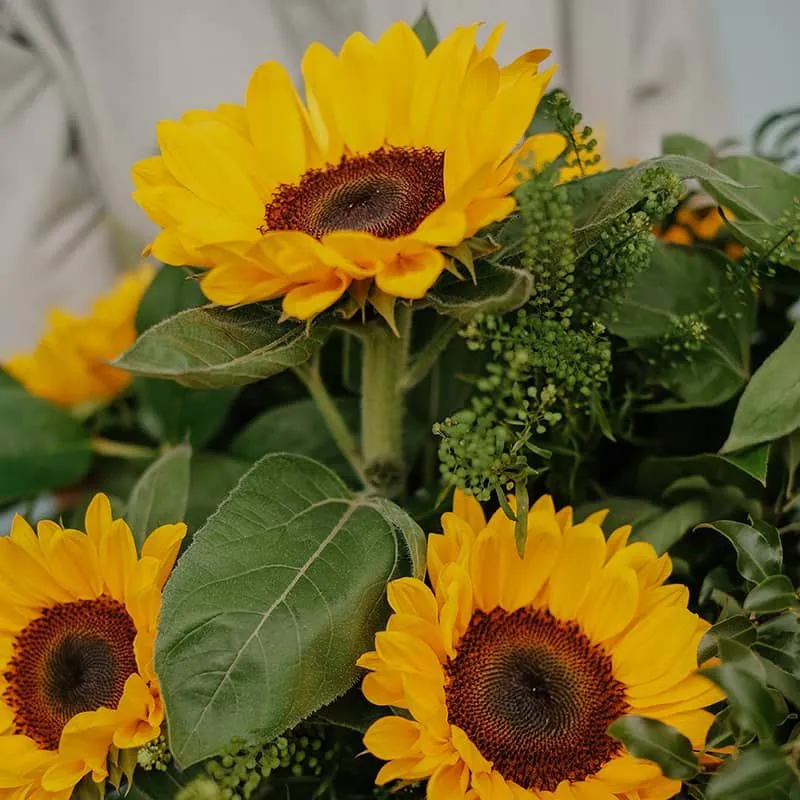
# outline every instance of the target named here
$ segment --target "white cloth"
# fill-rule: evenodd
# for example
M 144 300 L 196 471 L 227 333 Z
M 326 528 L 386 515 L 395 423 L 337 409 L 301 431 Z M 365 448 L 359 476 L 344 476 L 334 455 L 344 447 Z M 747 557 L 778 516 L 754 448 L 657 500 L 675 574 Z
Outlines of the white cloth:
M 423 8 L 422 0 L 65 0 L 0 0 L 0 358 L 36 342 L 48 307 L 59 304 L 81 312 L 95 295 L 109 286 L 120 267 L 130 266 L 154 229 L 130 198 L 130 164 L 155 151 L 154 131 L 157 120 L 178 117 L 183 111 L 242 99 L 249 76 L 258 63 L 273 57 L 297 74 L 302 51 L 314 39 L 336 49 L 354 29 L 375 37 L 395 18 L 413 21 Z M 572 93 L 576 108 L 605 131 L 610 161 L 654 154 L 664 131 L 683 130 L 714 140 L 725 135 L 727 126 L 702 2 L 690 0 L 428 0 L 432 17 L 443 34 L 456 25 L 482 19 L 490 26 L 503 19 L 509 23 L 497 56 L 504 62 L 533 47 L 550 47 L 561 66 L 557 82 Z

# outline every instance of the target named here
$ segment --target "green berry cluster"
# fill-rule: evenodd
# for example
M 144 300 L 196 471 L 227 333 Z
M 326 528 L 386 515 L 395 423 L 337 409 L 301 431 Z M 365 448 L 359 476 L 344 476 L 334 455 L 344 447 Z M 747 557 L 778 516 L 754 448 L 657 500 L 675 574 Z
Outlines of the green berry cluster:
M 599 143 L 593 136 L 593 131 L 591 127 L 582 125 L 583 116 L 573 109 L 569 98 L 563 91 L 556 91 L 552 96 L 549 103 L 544 106 L 544 113 L 553 120 L 557 130 L 562 133 L 567 141 L 567 151 L 565 155 L 566 167 L 578 168 L 582 174 L 600 162 L 602 156 L 595 151 Z
M 322 775 L 324 764 L 333 760 L 338 752 L 336 746 L 326 747 L 321 727 L 313 726 L 301 726 L 295 730 L 264 743 L 247 745 L 240 740 L 233 740 L 223 754 L 205 763 L 206 775 L 200 776 L 185 787 L 179 794 L 177 800 L 247 800 L 252 797 L 264 780 L 278 774 L 284 777 L 318 777 Z M 211 786 L 215 787 L 217 794 L 211 793 Z
M 159 771 L 166 771 L 172 759 L 166 737 L 161 735 L 140 748 L 137 754 L 137 763 L 143 770 L 148 771 L 154 770 Z
M 708 339 L 709 326 L 699 314 L 693 313 L 675 318 L 671 323 L 669 328 L 660 338 L 641 350 L 649 368 L 659 374 L 666 370 L 680 367 L 692 362 L 694 355 L 703 349 Z
M 602 326 L 596 325 L 590 330 L 577 330 L 565 327 L 559 320 L 543 318 L 523 309 L 506 318 L 489 315 L 477 317 L 463 332 L 470 350 L 490 350 L 492 356 L 484 376 L 479 379 L 470 406 L 434 426 L 434 433 L 442 438 L 439 446 L 440 468 L 446 480 L 485 502 L 498 489 L 509 489 L 538 471 L 530 466 L 531 455 L 539 456 L 543 463 L 549 454 L 543 445 L 543 438 L 557 430 L 562 422 L 570 423 L 577 417 L 585 417 L 591 409 L 593 396 L 606 381 L 610 370 L 611 350 Z

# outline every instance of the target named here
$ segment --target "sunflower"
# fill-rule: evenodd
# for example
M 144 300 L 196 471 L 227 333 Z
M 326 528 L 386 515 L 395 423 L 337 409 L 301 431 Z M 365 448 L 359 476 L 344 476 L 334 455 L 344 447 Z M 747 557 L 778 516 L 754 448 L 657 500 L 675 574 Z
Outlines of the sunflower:
M 86 533 L 63 528 L 51 521 L 39 522 L 36 533 L 19 515 L 14 519 L 9 537 L 0 537 L 0 595 L 4 600 L 0 613 L 0 799 L 9 800 L 67 800 L 83 775 L 100 784 L 108 775 L 108 758 L 117 759 L 120 750 L 138 747 L 160 735 L 164 709 L 153 665 L 153 650 L 163 586 L 175 560 L 187 527 L 182 523 L 160 526 L 149 535 L 138 556 L 132 533 L 123 519 L 113 519 L 108 498 L 99 493 L 89 505 L 85 519 Z
M 695 198 L 690 196 L 679 205 L 674 215 L 674 222 L 665 228 L 658 226 L 655 232 L 662 240 L 669 243 L 688 246 L 710 244 L 723 250 L 729 258 L 736 260 L 744 254 L 742 245 L 727 235 L 724 226 L 726 219 L 730 219 L 734 216 L 730 210 L 714 205 L 702 204 L 698 205 Z
M 374 43 L 358 32 L 348 38 L 337 56 L 317 42 L 308 47 L 302 62 L 306 102 L 298 95 L 285 68 L 272 60 L 259 66 L 249 82 L 244 105 L 222 104 L 214 111 L 190 111 L 178 121 L 162 121 L 156 130 L 161 153 L 133 166 L 134 198 L 162 230 L 147 249 L 165 263 L 209 268 L 200 285 L 209 299 L 225 306 L 282 297 L 286 315 L 308 320 L 349 292 L 357 306 L 370 299 L 377 308 L 394 298 L 421 299 L 449 264 L 442 248 L 457 246 L 491 223 L 503 219 L 516 207 L 511 193 L 530 163 L 551 162 L 563 151 L 564 140 L 559 134 L 543 134 L 522 140 L 554 69 L 537 70 L 550 51 L 533 49 L 502 69 L 492 57 L 503 31 L 496 27 L 482 47 L 476 46 L 477 25 L 457 29 L 428 54 L 409 25 L 398 21 Z
M 32 352 L 12 356 L 2 366 L 32 394 L 66 407 L 73 407 L 112 399 L 125 389 L 131 381 L 130 374 L 110 366 L 106 362 L 119 355 L 133 343 L 136 337 L 135 318 L 140 301 L 154 274 L 154 267 L 145 264 L 123 276 L 109 293 L 95 300 L 89 314 L 80 317 L 56 308 L 50 312 L 46 331 Z
M 358 664 L 370 671 L 363 680 L 363 693 L 372 703 L 408 710 L 405 714 L 380 718 L 365 732 L 364 745 L 377 757 L 385 761 L 376 782 L 428 779 L 427 796 L 432 800 L 522 800 L 527 797 L 551 800 L 665 800 L 679 791 L 680 782 L 666 779 L 654 763 L 634 757 L 605 732 L 613 721 L 629 713 L 658 719 L 679 729 L 701 749 L 713 716 L 703 708 L 722 698 L 718 689 L 697 672 L 696 647 L 709 625 L 687 609 L 688 589 L 679 585 L 663 585 L 672 568 L 668 555 L 659 556 L 647 542 L 627 543 L 630 527 L 619 528 L 606 540 L 600 526 L 607 512 L 599 512 L 574 525 L 570 507 L 556 512 L 551 497 L 542 497 L 530 511 L 524 558 L 517 553 L 512 524 L 500 511 L 487 523 L 477 502 L 457 494 L 454 511 L 442 516 L 443 535 L 429 536 L 427 563 L 432 590 L 422 581 L 406 577 L 388 584 L 388 599 L 395 613 Z

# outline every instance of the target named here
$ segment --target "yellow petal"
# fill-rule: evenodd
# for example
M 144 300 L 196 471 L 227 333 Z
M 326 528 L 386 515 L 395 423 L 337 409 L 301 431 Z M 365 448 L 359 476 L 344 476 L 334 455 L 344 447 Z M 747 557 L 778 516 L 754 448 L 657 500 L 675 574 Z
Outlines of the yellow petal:
M 442 664 L 447 659 L 438 623 L 425 620 L 414 614 L 397 613 L 391 615 L 387 623 L 386 630 L 393 631 L 401 631 L 412 635 L 424 642 L 434 651 Z
M 593 777 L 611 792 L 622 792 L 635 788 L 639 785 L 660 776 L 662 771 L 655 763 L 635 758 L 626 753 L 606 763 Z
M 364 735 L 364 746 L 376 757 L 383 760 L 389 760 L 401 758 L 416 754 L 420 731 L 420 725 L 412 720 L 396 716 L 381 717 L 370 726 Z
M 609 536 L 607 542 L 607 558 L 610 559 L 616 553 L 626 547 L 633 527 L 629 525 L 624 525 L 614 530 Z M 596 512 L 596 514 L 603 513 L 603 520 L 608 513 L 607 509 L 602 512 Z M 602 524 L 602 519 L 596 524 Z
M 474 780 L 477 775 L 491 772 L 492 766 L 492 762 L 488 761 L 480 752 L 461 728 L 455 725 L 451 725 L 451 735 L 453 744 L 461 758 L 470 770 Z
M 134 164 L 131 169 L 131 173 L 134 186 L 138 189 L 167 185 L 179 186 L 178 182 L 169 171 L 162 156 L 159 155 L 146 158 L 139 161 Z
M 486 526 L 486 519 L 481 505 L 474 497 L 465 493 L 461 489 L 456 489 L 453 498 L 453 513 L 472 527 L 473 531 L 477 534 Z
M 438 611 L 435 597 L 429 588 L 419 579 L 407 577 L 391 581 L 387 586 L 387 596 L 389 604 L 395 612 L 414 615 L 435 624 L 438 620 Z
M 434 248 L 412 250 L 408 249 L 397 254 L 394 259 L 386 264 L 384 270 L 376 275 L 375 281 L 379 289 L 391 295 L 408 299 L 418 299 L 423 297 L 440 276 L 445 266 L 446 261 L 444 255 Z
M 343 151 L 343 140 L 336 121 L 334 102 L 338 88 L 338 67 L 336 58 L 332 52 L 318 42 L 314 42 L 309 46 L 304 55 L 301 67 L 305 83 L 306 97 L 309 114 L 310 129 L 319 149 L 327 162 L 335 164 L 340 161 Z
M 385 706 L 405 707 L 405 695 L 403 690 L 402 675 L 398 670 L 382 670 L 378 672 L 371 673 L 365 676 L 362 683 L 362 692 L 367 700 L 374 705 Z
M 306 149 L 306 142 L 310 135 L 301 110 L 300 103 L 290 77 L 282 65 L 273 60 L 259 66 L 253 75 L 247 88 L 245 108 L 252 139 L 266 173 L 275 185 L 294 182 L 307 168 L 309 159 Z
M 632 569 L 624 567 L 605 567 L 587 595 L 581 613 L 581 628 L 593 642 L 603 642 L 621 633 L 632 621 L 637 609 L 639 598 L 639 583 L 636 575 Z
M 337 272 L 333 272 L 326 278 L 316 282 L 302 285 L 289 291 L 284 298 L 282 306 L 285 313 L 289 316 L 302 320 L 310 319 L 333 304 L 344 294 L 350 283 L 350 278 L 344 276 Z
M 575 619 L 593 582 L 599 574 L 605 559 L 605 539 L 599 527 L 581 523 L 564 535 L 563 544 L 559 559 L 552 571 L 548 587 L 548 607 L 553 615 L 564 620 Z
M 630 697 L 626 699 L 633 708 L 640 709 L 643 716 L 655 716 L 660 719 L 663 715 L 674 714 L 704 708 L 723 699 L 725 695 L 721 689 L 701 674 L 697 673 L 689 676 L 667 689 L 655 694 Z
M 412 635 L 402 632 L 395 632 L 383 631 L 377 633 L 375 637 L 376 650 L 380 658 L 386 663 L 387 667 L 400 671 L 432 678 L 443 676 L 442 668 L 438 659 L 429 646 Z
M 463 800 L 467 797 L 466 793 L 469 777 L 469 772 L 461 762 L 455 764 L 442 766 L 432 775 L 427 784 L 427 800 Z
M 416 770 L 422 757 L 413 757 L 415 758 L 398 759 L 388 762 L 380 769 L 376 776 L 375 781 L 376 785 L 381 786 L 394 780 L 407 778 L 412 779 L 416 777 Z
M 142 556 L 155 558 L 161 564 L 156 582 L 159 588 L 163 587 L 173 567 L 183 540 L 187 532 L 187 527 L 184 522 L 162 525 L 151 532 L 142 546 Z
M 470 525 L 454 513 L 445 513 L 441 519 L 443 534 L 432 534 L 428 537 L 427 560 L 427 567 L 432 586 L 438 591 L 439 578 L 442 570 L 447 564 L 457 562 L 466 567 L 468 563 L 469 555 L 476 533 Z
M 253 299 L 266 299 L 277 296 L 293 285 L 290 281 L 282 277 L 274 277 L 264 270 L 246 263 L 215 267 L 203 277 L 200 284 L 204 295 L 213 302 L 223 305 L 235 305 L 249 301 L 253 297 L 254 287 L 262 287 L 263 297 Z
M 101 571 L 109 594 L 116 599 L 125 601 L 127 581 L 133 572 L 138 560 L 134 539 L 129 527 L 123 520 L 119 519 L 112 522 L 105 530 L 99 539 L 97 547 Z
M 442 641 L 446 652 L 451 658 L 455 657 L 455 649 L 458 642 L 468 627 L 474 609 L 472 584 L 469 575 L 464 567 L 456 562 L 445 565 L 440 576 L 439 585 L 437 589 L 437 598 L 441 605 L 439 618 Z

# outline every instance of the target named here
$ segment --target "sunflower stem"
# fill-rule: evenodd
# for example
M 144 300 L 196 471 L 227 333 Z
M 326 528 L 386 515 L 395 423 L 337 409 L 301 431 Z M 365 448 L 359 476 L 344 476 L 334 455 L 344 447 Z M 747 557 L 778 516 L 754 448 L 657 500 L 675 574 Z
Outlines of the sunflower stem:
M 324 384 L 317 363 L 307 363 L 293 369 L 296 375 L 306 387 L 337 446 L 361 481 L 366 485 L 367 482 L 356 439 L 348 428 L 333 399 Z
M 404 379 L 408 357 L 411 325 L 411 308 L 404 304 L 399 304 L 396 317 L 397 335 L 384 324 L 377 322 L 365 329 L 362 344 L 362 456 L 368 485 L 373 492 L 388 497 L 401 495 L 405 487 L 405 467 L 403 453 Z
M 430 340 L 415 354 L 411 363 L 401 380 L 401 389 L 406 390 L 411 389 L 423 380 L 431 370 L 462 324 L 460 320 L 453 318 L 445 318 L 434 332 Z
M 159 451 L 155 448 L 112 440 L 96 436 L 91 439 L 91 450 L 98 455 L 127 459 L 148 459 L 158 457 Z

